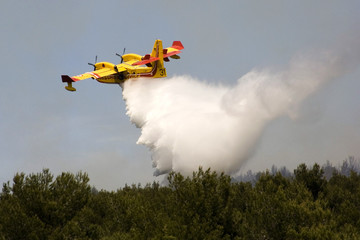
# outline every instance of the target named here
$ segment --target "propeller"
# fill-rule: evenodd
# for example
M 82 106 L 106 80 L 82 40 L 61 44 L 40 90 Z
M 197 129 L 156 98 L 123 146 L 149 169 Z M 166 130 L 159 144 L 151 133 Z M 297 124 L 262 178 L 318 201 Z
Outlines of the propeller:
M 124 47 L 122 55 L 120 55 L 121 54 L 116 53 L 116 56 L 119 56 L 121 58 L 121 62 L 119 63 L 123 63 L 123 57 L 121 56 L 125 54 L 126 47 L 125 49 Z
M 90 65 L 94 67 L 94 72 L 96 69 L 95 65 L 97 62 L 97 54 L 95 57 L 95 63 L 94 64 L 92 63 L 88 63 L 88 65 Z

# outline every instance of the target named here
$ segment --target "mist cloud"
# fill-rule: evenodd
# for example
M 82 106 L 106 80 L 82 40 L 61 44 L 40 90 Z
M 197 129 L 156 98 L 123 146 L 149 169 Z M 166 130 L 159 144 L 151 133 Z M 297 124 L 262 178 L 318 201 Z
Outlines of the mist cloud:
M 155 170 L 154 175 L 160 175 L 173 170 L 188 175 L 197 170 L 199 166 L 230 174 L 237 172 L 245 161 L 251 156 L 264 129 L 272 120 L 284 115 L 292 117 L 296 116 L 296 109 L 303 100 L 326 83 L 344 73 L 344 65 L 336 55 L 327 52 L 313 56 L 296 56 L 284 70 L 269 69 L 253 70 L 241 77 L 235 86 L 229 86 L 211 85 L 188 76 L 179 76 L 166 79 L 140 79 L 132 81 L 126 81 L 123 87 L 123 94 L 127 107 L 127 114 L 135 125 L 141 129 L 141 135 L 136 143 L 146 145 L 152 152 L 152 159 Z

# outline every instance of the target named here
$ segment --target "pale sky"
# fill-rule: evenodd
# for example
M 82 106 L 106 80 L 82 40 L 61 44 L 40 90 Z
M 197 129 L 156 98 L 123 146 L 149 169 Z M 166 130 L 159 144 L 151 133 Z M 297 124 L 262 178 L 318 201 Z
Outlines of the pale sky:
M 77 92 L 67 92 L 61 80 L 61 74 L 76 75 L 92 70 L 86 63 L 93 62 L 97 54 L 99 61 L 119 62 L 116 52 L 121 53 L 125 46 L 127 51 L 144 55 L 150 52 L 156 38 L 163 40 L 164 47 L 170 46 L 173 40 L 181 40 L 185 48 L 180 59 L 166 64 L 168 76 L 189 75 L 202 81 L 229 86 L 234 85 L 240 77 L 253 69 L 280 68 L 288 64 L 293 56 L 306 52 L 344 49 L 355 52 L 347 74 L 329 83 L 305 101 L 298 111 L 298 116 L 294 119 L 283 117 L 272 122 L 267 128 L 254 155 L 242 169 L 265 170 L 274 164 L 292 169 L 303 162 L 310 164 L 330 162 L 337 164 L 350 155 L 360 159 L 360 70 L 358 62 L 360 27 L 360 1 L 350 1 L 138 1 L 1 1 L 0 11 L 0 66 L 2 78 L 0 82 L 0 182 L 9 181 L 17 172 L 36 173 L 47 167 L 55 175 L 65 171 L 84 171 L 88 173 L 92 184 L 101 189 L 116 189 L 126 184 L 162 181 L 162 177 L 153 177 L 150 151 L 144 146 L 135 145 L 141 131 L 129 122 L 120 86 L 114 85 L 104 85 L 92 80 L 83 81 L 76 84 Z

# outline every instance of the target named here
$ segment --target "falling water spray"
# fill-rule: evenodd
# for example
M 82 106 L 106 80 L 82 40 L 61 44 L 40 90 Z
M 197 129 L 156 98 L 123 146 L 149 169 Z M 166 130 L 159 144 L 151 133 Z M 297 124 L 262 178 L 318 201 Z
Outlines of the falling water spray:
M 326 53 L 311 57 L 299 56 L 293 59 L 285 69 L 278 71 L 269 69 L 253 70 L 241 77 L 235 86 L 222 86 L 202 82 L 189 76 L 178 76 L 165 79 L 140 79 L 125 82 L 123 88 L 123 96 L 126 102 L 127 114 L 132 122 L 142 131 L 137 143 L 147 146 L 151 150 L 153 165 L 155 169 L 154 175 L 160 175 L 173 170 L 188 175 L 197 170 L 199 166 L 228 174 L 232 174 L 238 171 L 242 165 L 253 153 L 258 141 L 267 125 L 274 119 L 284 115 L 288 115 L 307 97 L 329 81 L 339 76 L 343 71 L 338 58 L 330 53 Z

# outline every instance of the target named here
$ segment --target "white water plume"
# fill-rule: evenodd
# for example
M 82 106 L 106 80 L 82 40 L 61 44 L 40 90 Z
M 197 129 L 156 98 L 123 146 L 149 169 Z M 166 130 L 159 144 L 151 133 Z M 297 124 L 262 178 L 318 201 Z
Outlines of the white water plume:
M 301 102 L 325 83 L 341 74 L 341 64 L 338 63 L 337 58 L 329 54 L 323 54 L 316 59 L 312 58 L 298 57 L 292 61 L 286 69 L 281 71 L 267 70 L 254 70 L 241 77 L 235 86 L 222 86 L 205 83 L 188 76 L 180 76 L 164 79 L 141 79 L 126 81 L 123 87 L 123 94 L 127 107 L 127 114 L 135 125 L 141 129 L 141 135 L 136 143 L 146 145 L 152 152 L 152 159 L 155 170 L 154 175 L 160 175 L 173 170 L 188 175 L 197 170 L 199 166 L 230 174 L 237 172 L 245 161 L 251 156 L 266 125 L 272 120 L 280 116 L 292 113 Z

